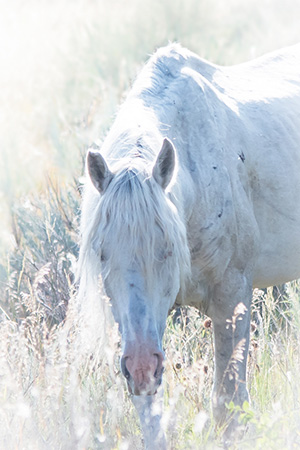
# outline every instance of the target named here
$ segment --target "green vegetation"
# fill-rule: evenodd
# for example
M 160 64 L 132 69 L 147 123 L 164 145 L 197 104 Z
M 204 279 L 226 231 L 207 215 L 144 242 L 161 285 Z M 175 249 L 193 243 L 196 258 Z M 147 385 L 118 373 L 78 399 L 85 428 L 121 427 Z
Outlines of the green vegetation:
M 0 1 L 0 211 L 1 215 L 0 304 L 0 449 L 141 449 L 141 436 L 135 412 L 131 404 L 118 364 L 119 344 L 117 330 L 112 326 L 109 338 L 110 347 L 101 360 L 95 356 L 82 357 L 76 350 L 76 319 L 71 309 L 68 327 L 63 326 L 74 277 L 74 269 L 78 251 L 78 232 L 80 197 L 85 152 L 90 142 L 102 140 L 124 95 L 136 73 L 155 48 L 175 40 L 206 58 L 221 64 L 237 63 L 300 40 L 299 18 L 300 4 L 293 0 L 163 0 L 104 0 Z M 248 425 L 248 432 L 239 447 L 245 449 L 291 449 L 300 447 L 300 352 L 299 343 L 300 323 L 299 282 L 293 282 L 276 291 L 254 292 L 253 325 L 248 374 L 252 403 L 243 407 L 242 418 Z M 169 318 L 165 341 L 167 363 L 164 379 L 168 438 L 172 449 L 212 449 L 220 445 L 220 439 L 211 422 L 210 401 L 213 367 L 212 330 L 195 309 L 187 308 Z

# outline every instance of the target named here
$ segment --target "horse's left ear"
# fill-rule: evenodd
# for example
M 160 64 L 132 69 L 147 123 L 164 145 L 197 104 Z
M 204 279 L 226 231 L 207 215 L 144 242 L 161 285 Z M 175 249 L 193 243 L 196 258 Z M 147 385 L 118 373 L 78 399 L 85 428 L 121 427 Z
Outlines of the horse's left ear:
M 168 138 L 164 138 L 163 144 L 155 163 L 152 172 L 152 174 L 157 183 L 164 189 L 168 186 L 172 178 L 174 172 L 175 166 L 175 160 L 176 160 L 174 147 L 172 143 Z

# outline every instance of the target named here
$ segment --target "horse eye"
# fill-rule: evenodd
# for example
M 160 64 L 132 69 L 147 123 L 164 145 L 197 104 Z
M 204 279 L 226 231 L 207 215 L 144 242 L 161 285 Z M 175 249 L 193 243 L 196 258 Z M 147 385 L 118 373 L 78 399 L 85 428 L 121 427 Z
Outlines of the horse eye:
M 173 254 L 173 252 L 171 251 L 169 251 L 164 254 L 164 258 L 166 261 L 167 258 L 172 256 Z
M 162 262 L 166 260 L 173 255 L 173 252 L 171 251 L 165 251 L 167 252 L 163 252 L 160 257 L 160 261 Z

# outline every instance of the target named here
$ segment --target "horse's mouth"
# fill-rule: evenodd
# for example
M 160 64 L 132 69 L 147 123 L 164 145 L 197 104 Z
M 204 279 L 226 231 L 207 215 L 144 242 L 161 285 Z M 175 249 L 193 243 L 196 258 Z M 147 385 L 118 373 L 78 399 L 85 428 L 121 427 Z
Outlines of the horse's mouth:
M 162 383 L 162 371 L 159 377 L 155 377 L 150 383 L 143 383 L 140 385 L 136 386 L 133 382 L 132 378 L 126 380 L 128 389 L 130 395 L 143 396 L 141 395 L 150 396 L 157 394 L 158 389 L 159 387 Z
M 148 387 L 132 387 L 131 383 L 127 380 L 127 384 L 128 390 L 130 395 L 141 396 L 145 395 L 146 396 L 151 396 L 157 394 L 157 392 L 158 386 L 155 385 L 154 389 L 152 386 Z

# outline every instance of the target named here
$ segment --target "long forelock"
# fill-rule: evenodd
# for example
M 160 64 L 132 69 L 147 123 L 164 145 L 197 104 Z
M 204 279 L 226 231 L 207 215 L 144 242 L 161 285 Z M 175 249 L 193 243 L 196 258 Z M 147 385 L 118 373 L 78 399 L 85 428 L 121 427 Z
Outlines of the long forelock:
M 165 247 L 162 251 L 173 253 L 179 264 L 181 275 L 181 284 L 182 288 L 189 271 L 190 257 L 187 242 L 185 229 L 174 205 L 170 202 L 161 188 L 144 170 L 134 169 L 126 169 L 117 174 L 103 197 L 101 198 L 98 213 L 100 215 L 92 241 L 93 247 L 100 249 L 103 242 L 109 243 L 109 252 L 112 258 L 105 266 L 113 268 L 113 259 L 118 255 L 122 259 L 122 249 L 126 248 L 127 253 L 126 258 L 136 262 L 143 270 L 147 283 L 151 284 L 153 278 L 160 274 L 155 273 L 156 265 L 157 232 L 163 233 Z M 167 258 L 165 264 L 172 259 Z

